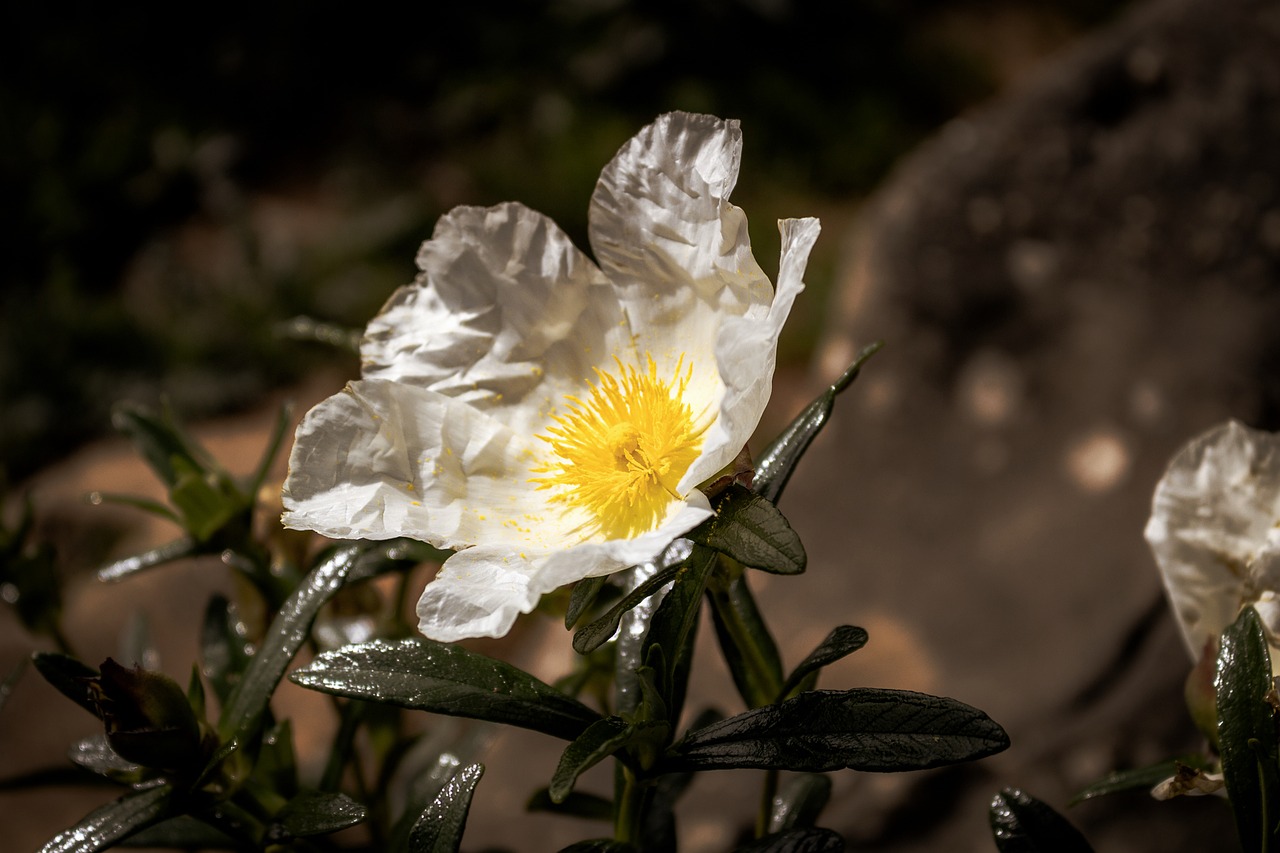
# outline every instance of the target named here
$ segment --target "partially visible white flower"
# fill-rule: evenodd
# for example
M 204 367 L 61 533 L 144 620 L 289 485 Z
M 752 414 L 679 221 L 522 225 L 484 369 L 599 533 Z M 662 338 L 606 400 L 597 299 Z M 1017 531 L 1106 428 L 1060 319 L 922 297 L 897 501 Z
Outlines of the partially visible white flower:
M 1255 606 L 1271 640 L 1273 672 L 1280 674 L 1280 655 L 1275 649 L 1280 632 L 1280 435 L 1249 428 L 1233 420 L 1214 428 L 1190 442 L 1176 455 L 1154 493 L 1153 511 L 1145 533 L 1161 571 L 1164 586 L 1193 660 L 1198 660 L 1210 642 L 1215 642 L 1246 604 Z
M 383 539 L 407 535 L 456 552 L 424 592 L 417 609 L 423 634 L 441 640 L 505 635 L 518 613 L 531 611 L 542 594 L 562 585 L 646 562 L 713 512 L 699 486 L 735 459 L 756 426 L 771 391 L 778 334 L 802 285 L 803 267 L 820 228 L 816 219 L 784 220 L 777 293 L 751 254 L 745 215 L 727 200 L 737 178 L 741 144 L 737 122 L 673 112 L 641 130 L 604 169 L 589 205 L 589 237 L 598 267 L 547 218 L 513 202 L 490 208 L 461 207 L 444 216 L 418 254 L 419 278 L 396 293 L 369 326 L 362 344 L 363 378 L 308 412 L 298 430 L 284 493 L 284 524 L 338 538 Z

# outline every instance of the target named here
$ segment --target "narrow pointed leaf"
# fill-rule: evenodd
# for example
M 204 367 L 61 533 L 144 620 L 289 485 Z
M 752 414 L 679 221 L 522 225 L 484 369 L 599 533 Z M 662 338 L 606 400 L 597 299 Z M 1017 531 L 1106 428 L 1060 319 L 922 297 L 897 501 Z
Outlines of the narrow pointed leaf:
M 1280 798 L 1280 772 L 1274 711 L 1266 697 L 1272 689 L 1271 667 L 1266 637 L 1260 618 L 1252 607 L 1246 607 L 1222 636 L 1215 683 L 1219 742 L 1224 776 L 1243 850 L 1280 850 L 1280 832 L 1273 809 Z
M 194 443 L 167 417 L 158 417 L 142 409 L 127 405 L 119 405 L 112 413 L 112 425 L 129 438 L 148 464 L 165 485 L 171 487 L 177 482 L 178 476 L 174 466 L 174 459 L 181 459 L 198 468 L 203 467 L 208 460 L 194 447 Z
M 734 578 L 723 584 L 713 583 L 708 586 L 707 596 L 711 604 L 713 621 L 722 655 L 740 694 L 748 707 L 755 708 L 770 704 L 777 699 L 782 685 L 782 663 L 775 641 L 760 613 L 745 576 Z
M 409 839 L 409 853 L 456 853 L 460 845 L 471 801 L 474 791 L 484 772 L 483 765 L 471 764 L 461 769 L 454 775 L 424 812 L 414 826 Z
M 300 794 L 289 801 L 276 816 L 275 821 L 286 838 L 306 837 L 329 834 L 363 822 L 367 817 L 368 811 L 365 807 L 344 794 L 312 791 Z
M 571 630 L 594 603 L 607 582 L 607 576 L 600 576 L 583 578 L 574 584 L 564 618 L 565 628 Z
M 796 829 L 812 828 L 816 826 L 817 818 L 830 799 L 832 783 L 828 775 L 805 773 L 789 778 L 773 799 L 769 823 L 769 833 L 781 833 Z
M 829 419 L 837 395 L 847 388 L 858 375 L 864 363 L 884 345 L 878 342 L 863 349 L 842 376 L 808 406 L 792 422 L 766 449 L 757 462 L 753 483 L 753 491 L 776 504 L 801 457 Z
M 1098 797 L 1127 790 L 1142 789 L 1149 790 L 1158 784 L 1177 775 L 1184 768 L 1203 770 L 1209 769 L 1209 762 L 1202 756 L 1189 755 L 1141 768 L 1113 772 L 1077 793 L 1067 804 L 1073 806 L 1081 802 Z
M 726 554 L 746 566 L 777 574 L 789 575 L 803 573 L 807 558 L 800 539 L 786 519 L 772 502 L 736 484 L 727 487 L 718 500 L 716 507 L 717 515 L 709 522 L 690 532 L 689 538 L 708 547 Z
M 68 752 L 68 756 L 72 762 L 94 773 L 116 781 L 131 784 L 141 780 L 142 767 L 119 756 L 111 747 L 104 733 L 99 733 L 73 743 Z
M 612 821 L 614 804 L 609 800 L 591 793 L 576 791 L 571 792 L 559 802 L 553 800 L 547 787 L 534 792 L 524 807 L 528 812 L 544 812 L 590 820 Z
M 737 849 L 737 853 L 842 853 L 846 848 L 845 842 L 839 834 L 831 830 L 822 828 L 804 828 L 790 830 L 766 836 Z
M 220 702 L 225 704 L 235 686 L 240 681 L 252 658 L 247 629 L 239 617 L 238 609 L 223 595 L 213 595 L 206 605 L 201 637 L 203 671 Z
M 281 447 L 291 421 L 292 404 L 286 403 L 281 406 L 273 427 L 272 433 L 260 461 L 248 483 L 247 494 L 251 499 L 257 495 L 268 475 Z
M 654 614 L 641 648 L 641 660 L 648 663 L 654 646 L 661 650 L 665 664 L 658 684 L 668 720 L 679 720 L 685 697 L 702 596 L 711 572 L 719 558 L 716 552 L 695 544 L 688 557 L 680 564 L 672 585 Z
M 1003 853 L 1092 853 L 1092 848 L 1074 826 L 1045 803 L 1016 789 L 1006 788 L 994 797 L 989 813 L 989 820 L 997 848 Z
M 182 559 L 196 554 L 198 550 L 195 540 L 188 537 L 184 537 L 134 556 L 123 558 L 100 568 L 97 573 L 98 580 L 105 582 L 118 581 L 135 573 Z
M 128 506 L 166 519 L 180 525 L 180 520 L 178 516 L 170 507 L 156 500 L 140 496 L 98 491 L 89 493 L 88 499 L 89 503 L 96 506 L 104 503 Z
M 577 738 L 568 745 L 562 754 L 548 789 L 553 803 L 561 803 L 570 793 L 579 776 L 584 772 L 599 763 L 625 744 L 634 732 L 634 726 L 618 717 L 607 717 L 594 722 Z
M 172 789 L 168 784 L 151 788 L 132 791 L 92 812 L 74 826 L 60 833 L 41 847 L 39 853 L 93 853 L 111 846 L 131 834 L 168 816 Z
M 91 697 L 87 679 L 98 677 L 99 671 L 66 654 L 47 652 L 37 652 L 32 657 L 33 665 L 49 684 L 95 716 L 100 718 L 99 710 Z
M 781 691 L 783 696 L 794 690 L 806 676 L 862 648 L 868 640 L 868 633 L 863 629 L 855 626 L 843 625 L 833 629 L 823 642 L 800 663 L 788 678 Z
M 769 768 L 814 772 L 847 768 L 866 771 L 890 772 L 923 769 L 985 757 L 1007 748 L 1009 742 L 1004 730 L 982 712 L 955 700 L 906 691 L 862 688 L 843 691 L 810 691 L 779 704 L 752 710 L 688 734 L 672 751 L 672 762 L 676 768 Z
M 465 649 L 419 637 L 395 642 L 381 641 L 349 646 L 323 654 L 307 666 L 291 674 L 293 682 L 328 693 L 431 712 L 511 724 L 572 741 L 601 715 L 516 667 Z
M 623 614 L 637 606 L 641 602 L 655 593 L 672 580 L 683 564 L 678 563 L 660 570 L 625 596 L 603 615 L 575 632 L 572 642 L 574 650 L 580 654 L 587 654 L 604 644 L 616 633 Z
M 118 846 L 132 848 L 150 848 L 196 850 L 235 850 L 240 847 L 239 843 L 226 834 L 191 816 L 180 815 L 159 822 L 132 835 Z
M 256 728 L 271 696 L 289 664 L 307 637 L 318 611 L 341 587 L 360 553 L 359 546 L 351 546 L 340 550 L 313 570 L 289 597 L 276 615 L 260 648 L 232 693 L 222 713 L 218 728 L 224 740 L 233 738 L 242 739 Z

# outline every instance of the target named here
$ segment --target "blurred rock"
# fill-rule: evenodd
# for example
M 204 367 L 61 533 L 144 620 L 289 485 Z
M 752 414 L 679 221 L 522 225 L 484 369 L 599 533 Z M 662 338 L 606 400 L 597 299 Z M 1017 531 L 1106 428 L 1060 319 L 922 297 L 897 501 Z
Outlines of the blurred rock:
M 978 768 L 907 782 L 886 795 L 877 780 L 856 780 L 832 808 L 861 849 L 988 850 L 984 806 L 1000 786 L 1017 785 L 1061 809 L 1070 795 L 1112 768 L 1142 765 L 1198 746 L 1179 694 L 1190 662 L 1165 611 L 1156 570 L 1142 539 L 1152 489 L 1171 454 L 1192 435 L 1228 417 L 1280 428 L 1280 146 L 1280 5 L 1249 0 L 1157 0 L 1096 35 L 987 108 L 957 120 L 908 159 L 868 204 L 853 231 L 838 309 L 819 356 L 821 374 L 830 379 L 869 341 L 889 342 L 848 395 L 783 501 L 810 550 L 810 573 L 770 591 L 770 604 L 804 611 L 817 624 L 898 620 L 920 650 L 896 685 L 944 693 L 981 707 L 1009 729 L 1014 747 Z M 1181 802 L 1154 807 L 1141 794 L 1081 806 L 1070 815 L 1100 849 L 1159 849 L 1232 835 L 1226 810 Z M 876 630 L 840 677 L 854 684 L 879 653 Z

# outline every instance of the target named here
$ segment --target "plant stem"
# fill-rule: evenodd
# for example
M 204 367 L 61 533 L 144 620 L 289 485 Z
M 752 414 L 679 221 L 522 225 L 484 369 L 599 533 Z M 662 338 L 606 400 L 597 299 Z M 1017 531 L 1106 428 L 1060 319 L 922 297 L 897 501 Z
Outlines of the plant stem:
M 640 846 L 640 829 L 643 823 L 642 816 L 645 794 L 644 788 L 639 784 L 632 770 L 619 762 L 615 818 L 615 840 Z

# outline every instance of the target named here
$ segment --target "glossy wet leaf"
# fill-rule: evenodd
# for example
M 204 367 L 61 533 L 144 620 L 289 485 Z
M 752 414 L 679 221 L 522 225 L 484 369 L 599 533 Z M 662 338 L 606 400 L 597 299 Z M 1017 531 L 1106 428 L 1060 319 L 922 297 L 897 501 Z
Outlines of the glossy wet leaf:
M 96 678 L 99 674 L 97 670 L 68 655 L 51 652 L 37 652 L 32 657 L 33 665 L 46 681 L 57 690 L 100 719 L 99 709 L 90 696 L 89 679 Z
M 420 637 L 393 642 L 379 641 L 347 647 L 322 654 L 309 665 L 294 672 L 290 677 L 298 684 L 328 693 L 420 710 L 503 723 L 528 728 L 568 740 L 573 740 L 599 717 L 598 713 L 515 667 L 458 646 L 443 644 Z
M 667 719 L 678 720 L 683 706 L 703 592 L 718 559 L 716 552 L 695 544 L 688 557 L 680 564 L 671 587 L 654 613 L 641 647 L 640 658 L 648 664 L 656 646 L 661 652 L 664 666 L 658 671 L 657 684 Z
M 868 640 L 868 633 L 863 629 L 855 626 L 841 625 L 832 630 L 819 646 L 814 649 L 796 668 L 787 679 L 781 692 L 784 696 L 793 691 L 812 673 L 816 673 L 822 668 L 862 648 Z
M 594 722 L 566 747 L 553 774 L 548 791 L 553 802 L 560 803 L 569 795 L 579 776 L 626 744 L 634 732 L 635 726 L 618 717 L 606 717 Z
M 798 771 L 821 772 L 845 768 L 867 771 L 892 772 L 927 768 L 985 757 L 1007 748 L 1009 742 L 1004 730 L 980 710 L 951 699 L 898 690 L 863 688 L 843 691 L 809 691 L 782 703 L 749 711 L 695 731 L 672 749 L 673 766 L 683 768 L 773 768 Z
M 856 379 L 866 361 L 883 346 L 878 342 L 863 349 L 848 369 L 793 420 L 765 450 L 756 462 L 753 491 L 776 504 L 801 457 L 829 420 L 836 397 Z
M 832 830 L 820 828 L 802 828 L 789 830 L 766 836 L 737 848 L 737 853 L 842 853 L 846 848 L 843 838 Z
M 753 708 L 770 704 L 777 698 L 782 682 L 782 663 L 776 644 L 757 606 L 746 576 L 709 584 L 707 594 L 711 605 L 713 621 L 722 655 L 737 688 L 747 706 Z
M 142 769 L 138 764 L 131 762 L 117 754 L 111 747 L 105 734 L 96 734 L 73 743 L 68 752 L 68 756 L 72 762 L 94 773 L 118 782 L 133 783 L 141 780 Z
M 1218 733 L 1223 772 L 1242 847 L 1247 851 L 1280 849 L 1280 833 L 1274 812 L 1276 803 L 1280 801 L 1280 773 L 1274 710 L 1266 697 L 1272 689 L 1271 667 L 1266 636 L 1259 616 L 1252 607 L 1246 607 L 1222 636 L 1215 684 L 1218 718 Z
M 990 807 L 989 820 L 996 846 L 1001 853 L 1092 853 L 1092 849 L 1085 839 L 1075 827 L 1045 803 L 1017 789 L 1007 788 L 995 796 Z
M 474 790 L 485 770 L 481 764 L 471 764 L 461 769 L 453 776 L 423 813 L 414 826 L 409 839 L 409 853 L 454 853 L 459 849 Z
M 91 812 L 74 826 L 58 834 L 39 849 L 39 853 L 90 853 L 107 848 L 136 831 L 168 817 L 172 790 L 167 784 L 131 792 Z
M 256 728 L 276 687 L 292 659 L 308 637 L 312 623 L 320 609 L 341 587 L 360 553 L 360 546 L 349 546 L 338 551 L 311 571 L 296 590 L 287 599 L 275 617 L 258 652 L 253 658 L 239 683 L 234 687 L 220 718 L 218 729 L 224 740 L 234 738 L 241 739 Z
M 830 777 L 821 774 L 803 773 L 790 777 L 783 783 L 774 797 L 769 818 L 769 833 L 781 833 L 796 829 L 811 828 L 815 826 L 819 815 L 830 799 L 832 784 Z
M 607 583 L 607 576 L 597 576 L 584 578 L 575 583 L 571 591 L 569 603 L 565 613 L 564 622 L 566 630 L 572 630 L 580 620 L 591 608 Z
M 584 655 L 593 651 L 605 643 L 616 633 L 623 614 L 632 609 L 671 581 L 680 569 L 679 563 L 661 569 L 626 595 L 599 618 L 581 627 L 575 632 L 572 642 L 575 651 Z
M 329 834 L 363 822 L 367 818 L 368 810 L 362 805 L 344 794 L 313 791 L 306 791 L 291 799 L 276 815 L 275 822 L 287 837 L 305 837 Z
M 746 566 L 777 574 L 788 575 L 802 573 L 806 565 L 806 554 L 800 539 L 786 519 L 773 503 L 739 485 L 730 484 L 716 501 L 716 517 L 687 534 L 690 539 L 729 556 Z
M 117 560 L 100 568 L 97 573 L 98 580 L 106 582 L 118 581 L 141 571 L 193 556 L 198 552 L 198 545 L 191 537 L 184 537 L 174 541 L 139 554 Z

